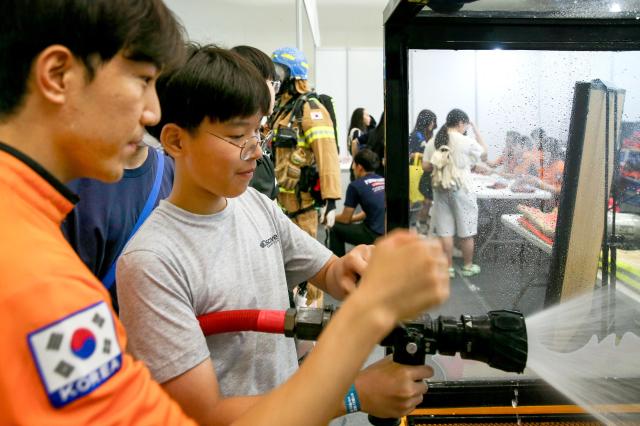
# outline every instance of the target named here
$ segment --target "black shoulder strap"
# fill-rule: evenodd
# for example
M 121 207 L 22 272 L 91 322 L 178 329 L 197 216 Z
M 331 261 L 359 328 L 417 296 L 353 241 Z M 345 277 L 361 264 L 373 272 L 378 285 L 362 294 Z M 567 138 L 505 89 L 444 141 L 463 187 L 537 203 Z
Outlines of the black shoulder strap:
M 319 97 L 317 93 L 313 92 L 310 92 L 305 95 L 307 98 L 312 109 L 319 109 L 322 104 L 322 102 Z
M 306 94 L 302 95 L 296 100 L 294 106 L 293 104 L 292 112 L 289 123 L 290 124 L 295 120 L 301 121 L 302 120 L 303 110 L 304 103 L 309 101 L 308 96 L 310 94 Z
M 275 108 L 270 118 L 269 123 L 270 127 L 273 128 L 275 124 L 279 121 L 281 116 L 286 116 L 286 114 L 295 109 L 300 100 L 300 96 L 293 101 L 290 101 L 285 104 Z M 290 127 L 293 122 L 295 118 L 295 114 L 291 114 L 288 124 Z

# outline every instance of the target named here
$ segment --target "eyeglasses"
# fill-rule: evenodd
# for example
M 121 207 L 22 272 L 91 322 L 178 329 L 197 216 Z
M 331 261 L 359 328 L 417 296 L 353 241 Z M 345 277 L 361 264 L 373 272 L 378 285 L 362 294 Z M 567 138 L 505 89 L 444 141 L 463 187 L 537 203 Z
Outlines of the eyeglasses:
M 211 132 L 206 131 L 211 135 L 228 143 L 240 148 L 240 159 L 243 161 L 248 161 L 254 154 L 257 148 L 260 147 L 261 151 L 264 152 L 266 148 L 273 138 L 273 132 L 269 132 L 263 136 L 258 133 L 245 140 L 238 144 L 238 143 L 215 134 Z
M 269 82 L 271 84 L 273 88 L 275 93 L 277 94 L 279 92 L 281 85 L 281 81 L 277 80 L 273 80 Z

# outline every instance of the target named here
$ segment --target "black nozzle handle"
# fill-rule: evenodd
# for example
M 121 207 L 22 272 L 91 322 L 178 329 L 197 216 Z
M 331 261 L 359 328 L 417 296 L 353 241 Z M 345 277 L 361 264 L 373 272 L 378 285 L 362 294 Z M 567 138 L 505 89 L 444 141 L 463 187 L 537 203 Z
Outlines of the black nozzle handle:
M 423 339 L 422 325 L 404 326 L 406 327 L 396 328 L 392 333 L 391 338 L 393 342 L 393 361 L 397 363 L 408 365 L 424 365 L 425 361 L 425 339 Z M 380 418 L 369 414 L 368 419 L 371 424 L 375 426 L 399 426 L 402 420 L 398 418 Z
M 374 417 L 376 416 L 368 415 L 368 421 L 372 424 L 370 425 L 379 426 L 399 426 L 401 423 L 401 419 L 393 418 L 389 418 L 389 419 Z

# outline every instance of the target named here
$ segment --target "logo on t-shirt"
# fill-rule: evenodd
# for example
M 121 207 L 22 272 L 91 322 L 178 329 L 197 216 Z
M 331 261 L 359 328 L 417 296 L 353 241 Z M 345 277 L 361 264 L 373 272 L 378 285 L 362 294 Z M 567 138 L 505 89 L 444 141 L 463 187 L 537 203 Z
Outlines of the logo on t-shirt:
M 364 180 L 365 184 L 370 186 L 372 192 L 375 193 L 383 191 L 385 191 L 385 179 L 381 177 L 377 178 L 368 178 Z
M 267 239 L 261 241 L 260 243 L 260 247 L 262 248 L 266 248 L 271 247 L 271 246 L 279 241 L 279 238 L 277 234 L 274 234 L 274 235 Z
M 76 312 L 28 334 L 28 341 L 35 364 L 51 404 L 57 408 L 61 408 L 75 400 L 90 393 L 102 385 L 121 368 L 122 356 L 111 313 L 105 302 L 100 302 Z

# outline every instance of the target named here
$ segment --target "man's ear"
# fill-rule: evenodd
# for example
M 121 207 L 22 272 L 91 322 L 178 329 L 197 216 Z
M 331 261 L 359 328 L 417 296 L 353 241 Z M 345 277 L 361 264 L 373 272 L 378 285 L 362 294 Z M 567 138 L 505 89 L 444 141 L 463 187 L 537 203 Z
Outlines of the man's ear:
M 77 59 L 73 55 L 69 49 L 61 45 L 51 45 L 42 51 L 37 57 L 33 68 L 35 85 L 44 98 L 56 104 L 61 104 L 65 102 L 69 87 L 70 80 L 73 78 L 79 78 L 86 79 L 84 65 Z
M 160 136 L 160 140 L 164 149 L 171 157 L 176 158 L 182 156 L 184 145 L 184 139 L 186 131 L 179 126 L 173 123 L 168 123 L 163 126 Z

